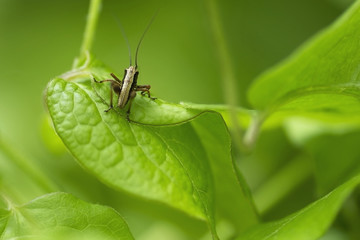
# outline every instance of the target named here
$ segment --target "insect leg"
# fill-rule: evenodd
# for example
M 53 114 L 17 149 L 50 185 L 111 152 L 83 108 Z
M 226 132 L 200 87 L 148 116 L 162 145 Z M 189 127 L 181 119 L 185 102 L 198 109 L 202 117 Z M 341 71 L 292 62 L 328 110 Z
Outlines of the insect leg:
M 144 97 L 145 93 L 148 95 L 149 99 L 150 98 L 153 100 L 157 99 L 152 97 L 151 98 L 150 91 L 149 91 L 151 87 L 150 85 L 137 85 L 136 87 L 136 91 L 141 91 L 141 95 L 143 95 Z
M 110 73 L 111 76 L 117 81 L 121 83 L 122 82 L 114 73 Z M 125 73 L 126 75 L 126 71 L 125 69 Z M 124 76 L 125 76 L 125 75 L 124 74 Z
M 109 108 L 104 111 L 106 112 L 110 111 L 113 107 L 113 90 L 117 92 L 116 90 L 121 89 L 121 82 L 115 81 L 117 80 L 107 79 L 99 81 L 98 81 L 94 78 L 93 77 L 94 82 L 99 83 L 107 82 L 111 82 L 110 89 L 110 104 Z M 115 74 L 114 76 L 116 77 Z
M 116 82 L 117 83 L 115 80 L 111 79 L 107 79 L 99 81 L 98 81 L 94 78 L 93 77 L 94 82 L 98 83 L 109 82 Z
M 113 83 L 112 82 L 110 89 L 110 105 L 108 109 L 104 110 L 104 112 L 106 112 L 110 111 L 113 107 L 113 85 L 112 87 Z
M 128 102 L 129 107 L 128 108 L 126 117 L 129 122 L 130 120 L 129 115 L 130 117 L 130 112 L 133 100 L 134 99 L 136 95 L 136 91 L 134 90 L 133 89 L 130 93 L 129 98 L 129 104 Z

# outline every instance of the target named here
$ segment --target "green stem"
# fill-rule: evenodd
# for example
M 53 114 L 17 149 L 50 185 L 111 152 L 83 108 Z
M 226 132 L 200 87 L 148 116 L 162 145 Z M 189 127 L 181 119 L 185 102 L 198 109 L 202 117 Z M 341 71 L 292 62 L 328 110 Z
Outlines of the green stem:
M 210 23 L 212 27 L 214 40 L 217 46 L 217 54 L 218 54 L 221 73 L 223 84 L 223 89 L 225 98 L 225 102 L 230 108 L 229 110 L 230 122 L 234 129 L 233 137 L 236 144 L 240 149 L 244 149 L 243 142 L 243 131 L 240 126 L 238 122 L 236 111 L 236 107 L 238 102 L 237 96 L 236 85 L 236 80 L 234 70 L 233 70 L 231 58 L 229 52 L 225 38 L 225 36 L 219 15 L 216 0 L 208 0 L 207 4 L 209 15 Z
M 52 184 L 50 179 L 45 175 L 39 169 L 35 167 L 34 163 L 33 163 L 29 161 L 19 154 L 2 140 L 0 140 L 0 150 L 14 163 L 24 172 L 32 179 L 36 182 L 38 186 L 44 190 L 46 192 L 53 192 L 58 190 L 58 188 L 53 184 Z
M 12 207 L 17 204 L 22 204 L 23 202 L 19 196 L 13 190 L 13 188 L 9 188 L 9 187 L 2 184 L 0 187 L 0 201 L 3 201 L 1 202 L 0 203 L 0 208 L 5 208 L 9 210 L 14 208 Z M 3 205 L 5 206 L 2 206 Z
M 232 136 L 234 140 L 234 145 L 238 147 L 239 150 L 244 151 L 247 149 L 243 141 L 244 132 L 240 125 L 238 120 L 237 109 L 238 100 L 237 98 L 236 83 L 236 79 L 233 67 L 232 66 L 232 62 L 227 45 L 223 29 L 217 7 L 216 0 L 208 0 L 207 4 L 209 15 L 210 23 L 212 27 L 214 40 L 217 46 L 217 52 L 219 59 L 219 64 L 221 72 L 225 102 L 229 107 L 229 121 L 234 130 Z M 246 182 L 239 170 L 233 161 L 233 167 L 235 168 L 236 176 L 240 184 L 243 188 L 244 194 L 250 203 L 255 213 L 258 215 L 257 209 L 254 203 L 254 200 Z
M 0 210 L 1 208 L 6 209 L 4 208 L 9 209 L 10 209 L 12 205 L 12 200 L 11 202 L 8 196 L 7 197 L 7 192 L 1 184 L 0 189 Z
M 311 176 L 311 165 L 306 156 L 301 156 L 296 158 L 291 161 L 274 175 L 274 176 L 266 181 L 259 189 L 254 192 L 254 200 L 258 209 L 260 214 L 263 215 L 274 206 L 278 203 L 296 187 L 303 183 L 303 182 Z
M 258 112 L 256 112 L 256 113 L 252 115 L 252 120 L 247 130 L 244 135 L 243 142 L 244 145 L 246 150 L 251 151 L 252 151 L 256 143 L 261 127 L 267 116 L 266 114 Z
M 91 0 L 89 7 L 89 11 L 88 13 L 86 25 L 80 50 L 80 54 L 74 65 L 75 68 L 80 67 L 81 63 L 85 60 L 88 52 L 90 52 L 91 48 L 93 44 L 96 28 L 101 8 L 101 6 L 102 0 Z

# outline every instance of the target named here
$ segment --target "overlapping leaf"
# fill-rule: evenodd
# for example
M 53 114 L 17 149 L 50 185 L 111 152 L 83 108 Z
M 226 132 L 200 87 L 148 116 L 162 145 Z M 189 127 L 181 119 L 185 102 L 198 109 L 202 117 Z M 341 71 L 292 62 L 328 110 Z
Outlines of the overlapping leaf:
M 109 240 L 113 239 L 117 239 L 129 240 L 133 238 L 125 222 L 117 212 L 111 208 L 98 205 L 90 204 L 80 200 L 69 194 L 63 193 L 53 193 L 41 197 L 21 206 L 16 206 L 10 203 L 7 209 L 0 209 L 0 233 L 1 239 L 95 239 L 105 239 Z
M 360 176 L 358 175 L 334 190 L 327 195 L 303 209 L 293 214 L 278 221 L 258 225 L 250 229 L 242 235 L 237 238 L 240 240 L 254 239 L 261 240 L 263 239 L 272 240 L 270 239 L 285 240 L 289 239 L 296 240 L 308 239 L 307 240 L 317 239 L 323 235 L 334 219 L 342 204 L 354 189 L 360 182 Z
M 261 75 L 252 86 L 248 95 L 250 101 L 261 113 L 260 121 L 266 120 L 263 129 L 284 123 L 291 141 L 297 145 L 306 148 L 307 153 L 311 154 L 316 166 L 315 177 L 322 192 L 326 192 L 359 173 L 358 160 L 358 151 L 351 142 L 359 137 L 358 129 L 360 125 L 360 52 L 358 51 L 360 44 L 358 37 L 360 33 L 360 1 L 356 1 L 352 7 L 332 25 L 310 40 L 287 59 L 278 65 Z M 345 198 L 359 182 L 358 176 L 338 188 L 323 198 L 304 209 L 279 221 L 260 225 L 243 235 L 238 239 L 318 239 L 330 225 Z M 338 147 L 340 141 L 342 148 Z M 292 180 L 289 175 L 288 181 Z M 327 135 L 321 137 L 322 133 Z
M 343 161 L 339 161 L 339 151 L 334 147 L 344 138 L 342 135 L 357 139 L 360 125 L 360 57 L 358 37 L 360 33 L 360 1 L 356 1 L 337 21 L 311 39 L 286 60 L 263 74 L 256 80 L 249 92 L 248 97 L 252 104 L 262 112 L 262 116 L 265 121 L 264 128 L 285 122 L 285 127 L 292 142 L 299 146 L 304 147 L 311 153 L 316 165 L 316 178 L 321 188 L 332 189 L 358 173 L 359 169 L 356 159 L 358 155 L 356 148 L 350 148 L 348 144 L 342 146 L 341 151 L 347 151 L 340 155 Z M 328 136 L 327 140 L 323 138 L 321 142 L 315 140 L 317 136 L 319 140 L 324 133 Z M 329 146 L 334 146 L 330 151 L 326 150 Z M 334 142 L 328 141 L 330 135 Z
M 360 53 L 358 50 L 360 46 L 358 39 L 360 32 L 360 3 L 358 0 L 344 15 L 328 28 L 313 38 L 290 57 L 279 65 L 260 76 L 255 82 L 249 92 L 249 98 L 251 102 L 256 108 L 264 110 L 268 114 L 274 114 L 282 119 L 288 116 L 302 116 L 311 117 L 325 122 L 345 124 L 352 124 L 358 127 L 360 123 Z

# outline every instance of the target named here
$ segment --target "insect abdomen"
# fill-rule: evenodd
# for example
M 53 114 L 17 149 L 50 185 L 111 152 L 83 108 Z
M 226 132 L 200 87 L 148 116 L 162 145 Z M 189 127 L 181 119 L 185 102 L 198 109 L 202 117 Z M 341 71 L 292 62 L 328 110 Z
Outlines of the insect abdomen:
M 131 66 L 127 69 L 126 68 L 126 73 L 123 82 L 121 93 L 118 100 L 118 104 L 117 104 L 119 108 L 124 108 L 127 103 L 129 99 L 129 95 L 133 84 L 134 77 L 135 71 L 136 73 L 135 67 Z

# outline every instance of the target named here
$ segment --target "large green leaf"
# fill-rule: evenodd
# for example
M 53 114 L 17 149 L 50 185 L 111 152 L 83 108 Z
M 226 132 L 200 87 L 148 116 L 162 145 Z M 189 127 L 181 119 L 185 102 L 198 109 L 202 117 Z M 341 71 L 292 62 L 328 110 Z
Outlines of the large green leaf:
M 0 233 L 1 239 L 95 239 L 102 239 L 115 240 L 122 239 L 126 240 L 133 239 L 126 223 L 116 211 L 108 207 L 98 205 L 90 204 L 80 200 L 69 194 L 63 193 L 53 193 L 41 197 L 21 206 L 16 206 L 12 203 L 8 202 L 8 209 L 0 209 Z
M 79 160 L 80 164 L 106 183 L 117 189 L 123 189 L 141 196 L 162 201 L 202 219 L 206 219 L 212 216 L 212 198 L 213 191 L 210 168 L 206 160 L 206 155 L 194 130 L 188 123 L 171 127 L 155 127 L 132 123 L 115 111 L 111 111 L 107 113 L 102 110 L 106 108 L 100 100 L 96 103 L 89 94 L 90 89 L 85 90 L 86 86 L 72 82 L 68 82 L 62 79 L 55 79 L 50 82 L 47 91 L 47 103 L 57 132 L 74 156 Z
M 56 131 L 70 151 L 82 166 L 102 181 L 113 188 L 126 191 L 142 197 L 159 201 L 181 210 L 194 217 L 207 221 L 215 237 L 214 210 L 214 196 L 223 196 L 218 200 L 233 199 L 237 205 L 233 211 L 228 203 L 219 208 L 221 213 L 227 207 L 226 214 L 219 214 L 225 217 L 235 219 L 240 215 L 245 215 L 248 219 L 242 227 L 253 224 L 256 220 L 255 213 L 247 197 L 242 193 L 242 189 L 247 188 L 244 183 L 240 183 L 233 166 L 230 153 L 230 138 L 221 115 L 215 112 L 194 107 L 189 104 L 182 105 L 167 103 L 158 99 L 154 101 L 146 97 L 139 95 L 134 99 L 129 122 L 125 116 L 125 110 L 115 109 L 108 112 L 103 111 L 108 108 L 109 95 L 109 86 L 105 84 L 95 84 L 92 80 L 92 76 L 101 79 L 109 78 L 110 71 L 98 61 L 92 59 L 81 68 L 64 74 L 60 77 L 52 80 L 48 85 L 46 95 L 47 105 Z M 226 195 L 219 194 L 224 188 L 229 189 L 233 187 L 236 191 L 227 191 Z M 214 188 L 214 178 L 216 182 L 216 194 Z M 227 183 L 222 183 L 225 178 Z
M 360 53 L 358 50 L 360 46 L 358 39 L 360 32 L 360 1 L 357 1 L 345 14 L 332 25 L 309 41 L 302 47 L 286 60 L 279 65 L 261 75 L 255 82 L 249 92 L 249 98 L 251 102 L 256 108 L 264 110 L 267 114 L 271 114 L 275 113 L 281 119 L 290 115 L 293 115 L 310 117 L 334 123 L 343 123 L 359 125 L 360 121 L 360 106 L 359 102 L 360 96 Z
M 344 201 L 358 184 L 360 183 L 360 174 L 358 176 L 348 181 L 320 199 L 301 210 L 293 214 L 278 221 L 260 224 L 251 228 L 237 239 L 241 240 L 253 239 L 260 240 L 265 239 L 269 240 L 273 239 L 282 240 L 282 239 L 287 240 L 289 239 L 294 240 L 301 240 L 305 239 L 308 240 L 317 239 L 323 235 L 332 222 Z

